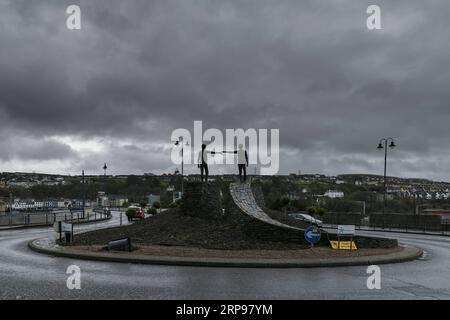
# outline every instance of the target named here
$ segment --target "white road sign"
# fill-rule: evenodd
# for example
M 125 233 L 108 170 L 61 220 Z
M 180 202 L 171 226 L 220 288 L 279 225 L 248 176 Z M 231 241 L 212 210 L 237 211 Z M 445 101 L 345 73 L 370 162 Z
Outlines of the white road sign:
M 62 223 L 62 232 L 72 232 L 72 224 L 66 223 Z
M 337 234 L 340 236 L 353 236 L 355 233 L 355 225 L 338 225 Z
M 55 222 L 53 226 L 55 231 L 58 233 L 61 232 L 72 232 L 72 224 L 62 222 L 58 221 L 56 222 Z

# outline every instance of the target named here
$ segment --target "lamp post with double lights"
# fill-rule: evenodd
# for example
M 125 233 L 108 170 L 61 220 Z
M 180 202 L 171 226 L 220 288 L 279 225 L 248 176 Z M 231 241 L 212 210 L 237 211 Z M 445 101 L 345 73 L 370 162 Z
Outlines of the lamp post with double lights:
M 175 142 L 175 146 L 181 146 L 181 156 L 182 160 L 181 167 L 181 195 L 183 195 L 184 189 L 184 146 L 189 146 L 189 141 L 186 141 L 186 144 L 183 144 L 183 139 L 181 136 L 180 139 L 176 141 Z
M 388 137 L 390 138 L 385 138 L 381 139 L 379 143 L 377 148 L 381 150 L 382 149 L 384 149 L 384 166 L 383 195 L 383 229 L 385 224 L 386 203 L 386 196 L 387 190 L 386 185 L 387 165 L 387 155 L 388 149 L 392 149 L 397 146 L 396 145 L 393 139 L 393 138 Z

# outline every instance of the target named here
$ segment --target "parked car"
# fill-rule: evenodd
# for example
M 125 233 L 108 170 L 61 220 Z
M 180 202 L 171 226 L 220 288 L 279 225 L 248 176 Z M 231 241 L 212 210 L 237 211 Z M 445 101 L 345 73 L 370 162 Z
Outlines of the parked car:
M 139 220 L 143 219 L 145 218 L 145 214 L 141 207 L 133 206 L 129 206 L 126 212 L 127 218 L 128 216 L 128 221 Z
M 322 227 L 323 223 L 321 220 L 315 218 L 308 214 L 302 213 L 293 213 L 288 215 L 294 218 L 319 227 Z

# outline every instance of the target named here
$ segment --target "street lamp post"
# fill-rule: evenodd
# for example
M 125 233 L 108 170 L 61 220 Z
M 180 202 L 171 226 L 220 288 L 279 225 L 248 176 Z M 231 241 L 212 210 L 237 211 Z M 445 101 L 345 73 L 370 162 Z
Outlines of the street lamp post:
M 12 192 L 10 192 L 9 197 L 9 223 L 11 226 L 12 222 L 13 208 L 13 196 Z
M 106 163 L 105 162 L 103 168 L 104 172 L 103 187 L 104 190 L 102 191 L 105 192 L 106 195 L 107 176 L 106 175 L 108 167 Z
M 86 171 L 82 170 L 82 185 L 83 201 L 83 209 L 82 213 L 83 221 L 85 218 L 85 211 L 86 201 L 86 197 L 85 180 L 85 172 Z
M 388 147 L 391 149 L 395 147 L 396 147 L 393 138 L 388 137 L 390 138 L 385 138 L 381 139 L 377 148 L 380 149 L 384 149 L 385 154 L 384 155 L 384 176 L 383 185 L 384 183 L 383 192 L 383 229 L 385 224 L 386 203 L 386 195 L 387 191 L 386 186 L 387 163 L 387 155 Z M 388 145 L 389 142 L 389 147 Z
M 183 139 L 181 136 L 179 140 L 175 141 L 175 145 L 177 146 L 181 145 L 181 156 L 182 160 L 181 167 L 181 180 L 182 178 L 181 185 L 181 193 L 183 196 L 184 188 L 184 146 L 190 146 L 189 145 L 189 141 L 187 141 L 185 145 L 183 143 Z

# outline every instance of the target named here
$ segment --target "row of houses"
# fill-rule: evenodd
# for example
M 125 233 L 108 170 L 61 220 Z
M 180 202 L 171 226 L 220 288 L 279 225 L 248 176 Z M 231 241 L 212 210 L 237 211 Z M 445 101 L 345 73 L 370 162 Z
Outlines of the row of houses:
M 324 198 L 324 197 L 332 199 L 339 199 L 344 198 L 345 195 L 343 191 L 335 190 L 328 190 L 322 195 L 315 195 L 312 197 L 317 198 Z M 300 196 L 294 192 L 292 192 L 284 195 L 287 197 L 291 200 L 299 200 L 300 198 Z M 308 191 L 305 187 L 303 190 L 302 188 L 302 193 L 308 193 Z
M 415 199 L 413 198 L 424 200 L 446 200 L 450 199 L 450 192 L 421 192 L 399 191 L 395 191 L 389 190 L 391 194 L 393 194 L 392 193 L 404 198 L 408 198 Z
M 46 177 L 29 175 L 30 176 L 20 176 L 14 177 L 9 180 L 5 182 L 8 187 L 13 187 L 30 188 L 36 186 L 55 186 L 64 185 L 68 183 L 63 176 L 58 176 L 44 176 Z
M 119 207 L 123 207 L 129 204 L 129 200 L 128 197 L 120 195 L 108 195 L 104 192 L 98 192 L 96 202 L 97 206 L 104 207 L 113 207 L 117 208 Z M 161 198 L 160 195 L 155 195 L 151 194 L 146 197 L 147 204 L 151 206 L 153 203 L 157 202 L 161 202 Z
M 85 207 L 86 206 L 90 208 L 91 204 L 90 200 L 83 201 L 82 199 L 48 199 L 44 200 L 24 199 L 14 199 L 12 206 L 13 210 L 23 211 L 26 210 L 45 210 L 60 209 L 77 208 L 82 207 L 84 202 Z M 9 205 L 6 206 L 9 207 Z

